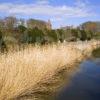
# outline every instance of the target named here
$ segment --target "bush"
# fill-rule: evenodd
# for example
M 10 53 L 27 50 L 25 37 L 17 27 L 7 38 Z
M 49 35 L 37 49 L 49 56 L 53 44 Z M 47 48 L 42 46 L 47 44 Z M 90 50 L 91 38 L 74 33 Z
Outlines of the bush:
M 23 33 L 27 28 L 25 26 L 21 25 L 20 24 L 17 28 L 20 33 Z
M 50 41 L 52 42 L 57 42 L 58 38 L 57 37 L 56 31 L 54 30 L 47 30 L 47 33 L 48 41 L 52 40 Z
M 42 42 L 44 38 L 44 34 L 43 34 L 42 30 L 38 29 L 39 28 L 36 28 L 32 29 L 27 29 L 24 33 L 22 37 L 22 42 L 27 43 L 41 43 Z
M 92 52 L 92 53 L 94 57 L 100 58 L 100 48 L 96 49 Z
M 87 36 L 85 30 L 80 30 L 81 34 L 80 40 L 84 41 L 87 40 Z
M 7 50 L 7 48 L 2 35 L 2 32 L 0 30 L 0 47 L 1 51 L 0 52 L 5 52 L 3 51 Z
M 63 29 L 57 29 L 57 32 L 58 40 L 60 40 L 60 42 L 63 42 L 65 38 L 65 34 Z

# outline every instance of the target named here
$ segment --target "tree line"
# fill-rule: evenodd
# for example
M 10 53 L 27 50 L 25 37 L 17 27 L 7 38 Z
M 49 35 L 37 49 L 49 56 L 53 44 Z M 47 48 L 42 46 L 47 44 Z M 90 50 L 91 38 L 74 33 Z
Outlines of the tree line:
M 71 28 L 66 27 L 66 28 L 53 29 L 52 30 L 50 20 L 49 23 L 44 21 L 32 19 L 28 19 L 27 21 L 23 19 L 18 19 L 15 17 L 10 16 L 2 19 L 0 19 L 0 45 L 1 47 L 5 47 L 9 45 L 22 44 L 40 44 L 55 43 L 59 41 L 61 42 L 66 41 L 77 41 L 81 40 L 82 41 L 89 40 L 94 39 L 92 38 L 98 39 L 99 36 L 100 38 L 100 32 L 99 30 L 100 24 L 96 22 L 87 22 L 82 24 L 76 28 Z

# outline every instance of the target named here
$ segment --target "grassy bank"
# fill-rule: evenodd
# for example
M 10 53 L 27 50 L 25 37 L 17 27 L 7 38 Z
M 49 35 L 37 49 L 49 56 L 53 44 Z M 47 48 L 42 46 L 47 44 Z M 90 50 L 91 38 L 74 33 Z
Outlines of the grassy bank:
M 43 95 L 47 95 L 45 96 L 51 95 L 58 89 L 60 81 L 62 81 L 63 77 L 61 73 L 64 71 L 69 75 L 73 73 L 72 69 L 76 69 L 74 65 L 75 65 L 76 61 L 79 62 L 84 58 L 84 56 L 82 50 L 78 49 L 84 44 L 80 45 L 71 43 L 69 44 L 63 44 L 39 46 L 28 46 L 24 48 L 26 49 L 20 49 L 20 51 L 10 51 L 6 54 L 2 54 L 0 57 L 0 100 L 43 100 L 38 98 L 42 98 Z M 86 47 L 90 46 L 88 52 L 92 46 L 90 44 L 83 48 L 86 49 Z M 48 98 L 44 99 L 47 100 L 47 99 Z M 66 68 L 66 72 L 65 70 Z

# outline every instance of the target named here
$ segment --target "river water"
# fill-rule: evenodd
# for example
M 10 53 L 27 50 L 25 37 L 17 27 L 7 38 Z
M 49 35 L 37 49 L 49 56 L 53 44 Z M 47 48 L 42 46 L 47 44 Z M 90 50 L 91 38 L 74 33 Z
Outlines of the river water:
M 91 59 L 84 61 L 80 64 L 80 69 L 72 78 L 69 85 L 67 85 L 62 89 L 58 95 L 56 100 L 100 100 L 100 58 L 96 59 L 95 57 L 95 59 Z

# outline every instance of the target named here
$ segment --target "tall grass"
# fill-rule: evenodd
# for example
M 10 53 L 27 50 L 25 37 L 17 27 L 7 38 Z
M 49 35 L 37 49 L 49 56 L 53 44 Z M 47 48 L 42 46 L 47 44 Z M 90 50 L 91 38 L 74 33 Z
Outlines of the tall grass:
M 79 48 L 72 44 L 59 44 L 55 45 L 55 44 L 53 45 L 47 45 L 40 47 L 42 46 L 28 46 L 23 50 L 22 48 L 20 51 L 16 51 L 12 50 L 5 54 L 0 55 L 0 100 L 27 100 L 25 99 L 19 99 L 25 96 L 31 95 L 31 96 L 35 94 L 38 91 L 46 90 L 46 88 L 42 87 L 41 84 L 44 83 L 48 82 L 53 79 L 53 77 L 57 72 L 58 71 L 62 70 L 65 66 L 66 64 L 66 69 L 70 63 L 71 64 L 77 60 L 80 61 L 83 59 L 82 51 Z M 32 100 L 36 100 L 35 96 L 34 97 Z M 26 99 L 29 100 L 31 99 Z

